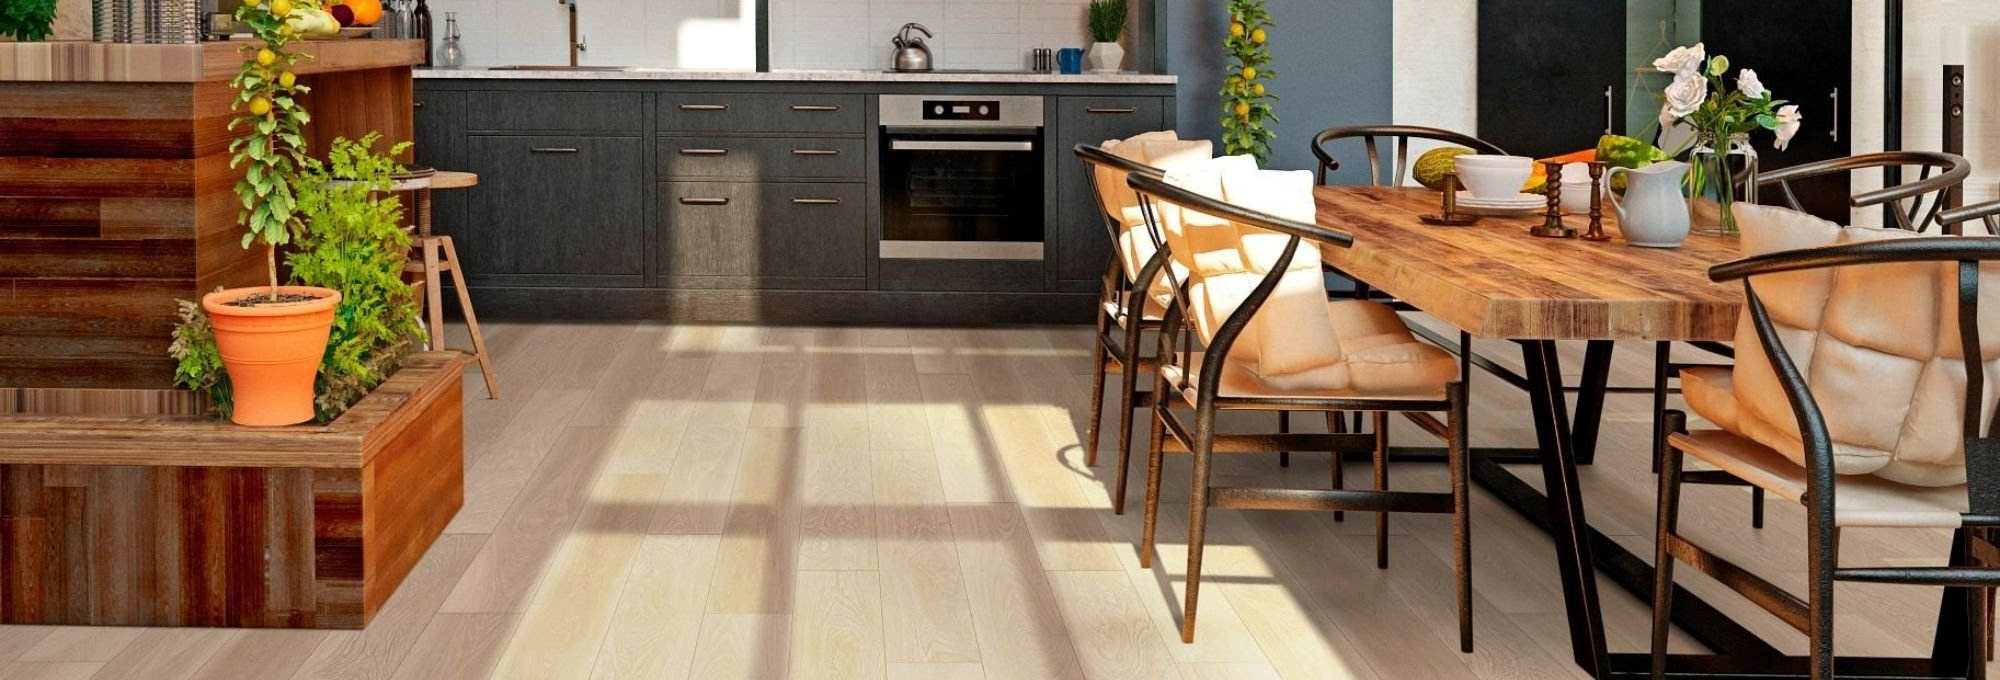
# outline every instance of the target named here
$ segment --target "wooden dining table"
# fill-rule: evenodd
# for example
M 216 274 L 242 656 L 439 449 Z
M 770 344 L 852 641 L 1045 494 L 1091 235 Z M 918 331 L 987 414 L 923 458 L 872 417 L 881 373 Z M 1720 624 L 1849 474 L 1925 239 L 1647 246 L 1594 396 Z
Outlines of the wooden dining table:
M 1655 360 L 1665 366 L 1668 342 L 1687 341 L 1714 347 L 1733 338 L 1743 299 L 1741 286 L 1713 283 L 1706 274 L 1710 266 L 1739 257 L 1739 238 L 1694 233 L 1678 248 L 1634 247 L 1623 241 L 1611 206 L 1604 205 L 1603 225 L 1608 241 L 1531 236 L 1543 215 L 1488 216 L 1469 226 L 1432 226 L 1418 216 L 1441 212 L 1439 193 L 1419 188 L 1332 186 L 1316 188 L 1317 224 L 1355 236 L 1351 248 L 1321 248 L 1324 265 L 1460 330 L 1457 348 L 1466 379 L 1475 365 L 1503 375 L 1530 395 L 1538 447 L 1512 459 L 1496 450 L 1474 450 L 1474 481 L 1544 528 L 1555 541 L 1575 662 L 1597 678 L 1649 677 L 1650 657 L 1643 653 L 1608 652 L 1596 580 L 1601 573 L 1647 602 L 1652 590 L 1652 564 L 1589 527 L 1577 468 L 1592 463 L 1614 342 L 1644 341 L 1655 351 Z M 1800 657 L 1787 657 L 1723 613 L 1677 586 L 1672 620 L 1715 654 L 1673 656 L 1669 671 L 1702 677 L 1767 677 L 1804 670 Z M 1951 664 L 1935 655 L 1930 659 L 1842 659 L 1842 677 L 1965 677 L 1934 672 Z M 1586 349 L 1574 421 L 1569 417 L 1556 342 L 1584 341 Z M 1472 351 L 1472 338 L 1509 340 L 1521 347 L 1524 370 L 1517 375 Z M 1537 463 L 1544 474 L 1540 491 L 1507 468 L 1508 463 Z M 1586 230 L 1588 216 L 1571 214 L 1562 220 L 1580 234 Z M 1450 340 L 1417 327 L 1429 339 L 1453 350 Z M 1665 372 L 1651 390 L 1663 403 Z

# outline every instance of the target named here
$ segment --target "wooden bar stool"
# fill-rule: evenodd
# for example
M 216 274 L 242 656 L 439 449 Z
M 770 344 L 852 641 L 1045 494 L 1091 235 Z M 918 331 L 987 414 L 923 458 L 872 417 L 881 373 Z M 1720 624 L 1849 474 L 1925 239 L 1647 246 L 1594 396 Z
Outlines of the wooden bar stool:
M 451 236 L 433 235 L 432 227 L 431 193 L 433 189 L 458 189 L 478 185 L 478 175 L 466 172 L 436 171 L 428 175 L 396 180 L 391 190 L 399 192 L 415 192 L 416 232 L 411 240 L 415 251 L 404 269 L 405 273 L 421 273 L 424 277 L 413 285 L 421 291 L 429 333 L 429 350 L 444 350 L 441 274 L 449 271 L 473 344 L 472 354 L 478 361 L 490 399 L 498 399 L 497 382 L 474 311 Z

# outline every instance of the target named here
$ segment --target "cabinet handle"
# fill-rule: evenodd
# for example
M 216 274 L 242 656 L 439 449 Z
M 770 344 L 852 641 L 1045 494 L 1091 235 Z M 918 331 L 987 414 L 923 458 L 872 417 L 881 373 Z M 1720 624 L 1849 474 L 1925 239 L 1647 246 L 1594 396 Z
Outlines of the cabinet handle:
M 1614 134 L 1614 115 L 1615 89 L 1611 86 L 1607 86 L 1604 91 L 1605 105 L 1605 119 L 1606 125 L 1604 131 L 1606 135 Z
M 684 197 L 679 199 L 679 203 L 683 205 L 726 205 L 730 202 L 729 198 Z
M 578 153 L 580 149 L 573 147 L 530 147 L 530 151 L 534 153 L 561 154 L 567 154 Z
M 1832 124 L 1829 128 L 1829 134 L 1833 142 L 1839 142 L 1840 117 L 1840 91 L 1837 86 L 1831 92 L 1829 96 L 1831 102 L 1832 120 Z
M 1097 114 L 1133 114 L 1137 113 L 1137 107 L 1093 107 L 1086 107 L 1086 113 Z
M 679 154 L 685 156 L 723 156 L 727 154 L 729 150 L 723 149 L 695 148 L 683 148 L 679 150 Z
M 841 107 L 837 105 L 804 105 L 797 104 L 789 106 L 791 110 L 797 112 L 836 112 L 841 110 Z
M 422 101 L 414 101 L 412 104 L 413 109 L 422 109 L 426 104 Z
M 842 201 L 838 198 L 792 198 L 791 203 L 799 205 L 839 205 Z
M 792 154 L 796 156 L 836 156 L 840 155 L 841 151 L 837 149 L 793 149 Z
M 728 105 L 718 104 L 679 104 L 678 109 L 684 111 L 724 111 L 728 109 Z

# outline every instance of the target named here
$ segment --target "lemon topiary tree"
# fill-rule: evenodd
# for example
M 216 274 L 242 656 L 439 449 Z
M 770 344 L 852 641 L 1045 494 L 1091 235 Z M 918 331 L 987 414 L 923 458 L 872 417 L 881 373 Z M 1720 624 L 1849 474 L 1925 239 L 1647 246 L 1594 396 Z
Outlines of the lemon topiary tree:
M 230 143 L 231 167 L 246 172 L 234 187 L 241 202 L 238 221 L 247 229 L 241 241 L 244 249 L 261 242 L 265 247 L 271 300 L 278 299 L 277 248 L 289 242 L 297 205 L 293 184 L 305 155 L 306 145 L 301 130 L 311 117 L 295 97 L 308 91 L 291 69 L 295 63 L 311 57 L 287 49 L 291 42 L 304 37 L 300 22 L 294 18 L 294 0 L 246 0 L 234 15 L 239 23 L 251 29 L 262 46 L 252 43 L 244 48 L 247 57 L 230 85 L 237 91 L 232 106 L 236 114 L 228 129 L 241 131 Z
M 1231 155 L 1247 154 L 1256 157 L 1260 163 L 1268 160 L 1276 133 L 1268 124 L 1278 122 L 1271 103 L 1278 98 L 1269 91 L 1268 82 L 1278 74 L 1269 67 L 1271 60 L 1268 42 L 1273 23 L 1263 0 L 1230 0 L 1227 5 L 1231 20 L 1229 34 L 1224 43 L 1229 62 L 1229 68 L 1221 94 L 1224 110 L 1222 118 L 1224 150 Z

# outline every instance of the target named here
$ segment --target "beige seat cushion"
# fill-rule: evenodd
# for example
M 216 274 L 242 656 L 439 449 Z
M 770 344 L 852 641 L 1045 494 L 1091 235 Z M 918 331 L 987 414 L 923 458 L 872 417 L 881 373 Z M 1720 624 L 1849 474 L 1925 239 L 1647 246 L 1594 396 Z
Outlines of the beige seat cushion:
M 1128 281 L 1135 281 L 1139 271 L 1157 250 L 1150 235 L 1146 231 L 1144 219 L 1136 194 L 1126 182 L 1128 173 L 1114 168 L 1098 167 L 1095 174 L 1099 198 L 1104 202 L 1099 208 L 1119 221 L 1119 234 L 1116 249 Z M 1158 131 L 1145 133 L 1123 140 L 1106 140 L 1099 146 L 1109 153 L 1166 171 L 1208 161 L 1213 158 L 1213 143 L 1208 140 L 1181 140 L 1174 131 Z
M 1806 377 L 1833 440 L 1836 471 L 1843 475 L 1874 475 L 1891 481 L 1920 486 L 1953 486 L 1965 481 L 1958 420 L 1963 406 L 1964 373 L 1956 327 L 1955 264 L 1915 263 L 1859 266 L 1762 275 L 1752 280 L 1790 357 Z M 1746 311 L 1736 332 L 1737 361 L 1725 382 L 1710 369 L 1683 372 L 1683 389 L 1692 410 L 1727 430 L 1764 445 L 1802 465 L 1804 452 L 1796 417 Z M 1901 230 L 1845 228 L 1793 210 L 1741 204 L 1736 206 L 1745 256 L 1828 244 L 1925 237 Z M 1982 321 L 1983 356 L 2000 358 L 2000 315 Z M 1981 273 L 1982 306 L 2000 304 L 2000 269 Z M 2000 376 L 2000 360 L 1986 362 L 1989 385 Z M 1984 409 L 1990 416 L 1995 402 L 1990 389 Z
M 1244 396 L 1437 397 L 1457 374 L 1456 363 L 1447 352 L 1419 342 L 1392 309 L 1380 304 L 1355 301 L 1328 301 L 1319 267 L 1319 244 L 1302 240 L 1274 289 L 1233 345 L 1224 375 L 1223 393 Z M 1174 263 L 1189 276 L 1185 301 L 1197 336 L 1211 343 L 1222 326 L 1276 265 L 1290 236 L 1171 206 L 1162 206 L 1159 217 Z M 1316 218 L 1312 173 L 1261 170 L 1221 158 L 1214 163 L 1167 173 L 1168 181 L 1189 190 L 1284 219 L 1310 224 Z
M 1969 508 L 1966 485 L 1930 486 L 1905 485 L 1875 476 L 1864 475 L 1840 478 L 1835 493 L 1835 525 L 1846 527 L 1958 527 Z M 1672 435 L 1671 445 L 1734 476 L 1792 502 L 1801 502 L 1807 490 L 1806 469 L 1758 442 L 1727 431 L 1706 431 Z

